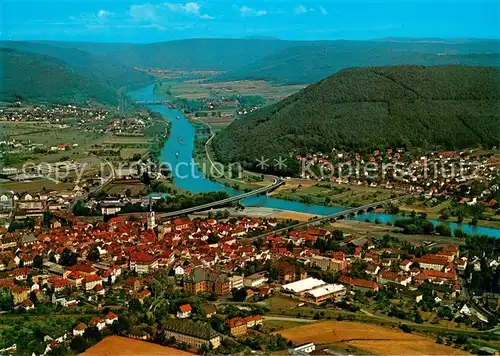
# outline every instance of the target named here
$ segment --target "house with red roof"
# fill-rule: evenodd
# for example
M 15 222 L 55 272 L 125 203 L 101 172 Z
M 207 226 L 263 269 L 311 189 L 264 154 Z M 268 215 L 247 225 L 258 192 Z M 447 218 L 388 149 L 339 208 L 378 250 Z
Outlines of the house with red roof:
M 248 331 L 247 323 L 244 318 L 238 317 L 234 317 L 236 318 L 229 319 L 227 322 L 227 326 L 229 327 L 231 335 L 235 337 L 247 335 Z
M 53 288 L 55 292 L 57 292 L 61 291 L 65 288 L 71 286 L 71 283 L 66 279 L 61 278 L 57 277 L 50 277 L 48 283 Z
M 74 327 L 73 330 L 73 335 L 76 336 L 82 336 L 84 333 L 87 327 L 84 323 L 80 323 Z
M 98 330 L 102 330 L 106 327 L 106 323 L 104 318 L 96 316 L 92 318 L 89 323 L 89 326 L 93 326 L 97 328 Z
M 378 284 L 375 282 L 367 280 L 362 279 L 352 278 L 343 275 L 339 278 L 338 282 L 350 286 L 351 288 L 359 290 L 364 292 L 369 291 L 374 291 L 378 292 L 379 288 Z
M 397 273 L 389 271 L 382 270 L 379 274 L 377 278 L 377 281 L 382 284 L 391 283 L 396 283 L 401 285 L 406 286 L 411 283 L 411 276 L 407 276 L 401 273 Z
M 173 230 L 178 231 L 189 229 L 192 224 L 191 220 L 187 218 L 177 218 L 172 221 Z
M 131 252 L 130 254 L 129 267 L 131 271 L 135 271 L 139 274 L 150 273 L 158 268 L 158 257 L 149 254 L 144 252 Z
M 35 308 L 33 302 L 28 298 L 22 302 L 22 303 L 21 307 L 26 311 L 33 310 Z
M 183 304 L 185 305 L 181 305 L 178 312 L 177 313 L 177 317 L 180 319 L 182 319 L 190 317 L 192 310 L 192 306 L 191 308 L 190 304 Z
M 102 287 L 102 280 L 99 276 L 95 275 L 88 275 L 84 277 L 82 283 L 83 286 L 85 291 L 89 291 L 94 289 L 98 285 Z
M 104 318 L 107 325 L 111 325 L 112 324 L 116 321 L 118 320 L 118 316 L 111 312 L 109 312 Z

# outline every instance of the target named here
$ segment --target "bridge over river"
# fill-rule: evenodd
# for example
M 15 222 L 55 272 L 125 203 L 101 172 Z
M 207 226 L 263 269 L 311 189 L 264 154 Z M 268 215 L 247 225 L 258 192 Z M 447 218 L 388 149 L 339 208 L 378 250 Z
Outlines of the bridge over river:
M 374 209 L 381 208 L 385 205 L 396 201 L 402 199 L 409 197 L 411 194 L 393 198 L 386 200 L 364 205 L 360 207 L 346 209 L 332 214 L 318 217 L 305 222 L 298 223 L 294 225 L 268 232 L 245 240 L 253 241 L 263 237 L 269 236 L 283 232 L 285 232 L 290 229 L 294 229 L 310 225 L 318 224 L 322 222 L 331 220 L 335 221 L 338 219 L 345 219 L 350 216 L 354 216 L 359 214 L 363 214 Z
M 162 105 L 167 106 L 171 105 L 166 101 L 158 100 L 149 100 L 145 101 L 143 100 L 142 100 L 135 101 L 135 104 L 142 105 Z
M 173 212 L 163 213 L 155 215 L 159 218 L 171 217 L 183 215 L 191 213 L 198 211 L 209 209 L 213 207 L 221 206 L 253 196 L 269 192 L 284 184 L 284 180 L 280 178 L 276 178 L 271 185 L 266 186 L 255 190 L 225 199 L 218 201 L 197 206 Z

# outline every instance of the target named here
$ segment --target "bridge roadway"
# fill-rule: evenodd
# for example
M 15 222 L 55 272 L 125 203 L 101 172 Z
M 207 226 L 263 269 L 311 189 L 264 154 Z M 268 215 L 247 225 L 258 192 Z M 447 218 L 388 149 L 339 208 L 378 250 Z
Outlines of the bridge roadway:
M 250 238 L 246 238 L 245 240 L 250 241 L 254 241 L 260 238 L 277 234 L 286 231 L 290 229 L 294 229 L 302 227 L 321 222 L 326 220 L 346 218 L 351 215 L 356 215 L 360 213 L 365 213 L 370 210 L 382 207 L 386 204 L 402 199 L 406 198 L 413 194 L 409 194 L 382 201 L 377 202 L 365 205 L 360 207 L 352 208 L 340 211 L 329 215 L 317 217 L 305 222 L 303 222 L 290 226 L 272 231 Z
M 147 101 L 135 101 L 135 104 L 142 105 L 168 105 L 168 102 L 166 101 L 154 100 L 151 100 Z
M 225 205 L 232 202 L 237 201 L 256 195 L 263 193 L 268 192 L 284 184 L 284 180 L 280 178 L 276 178 L 271 185 L 266 186 L 246 193 L 218 201 L 197 206 L 173 212 L 163 213 L 157 214 L 156 217 L 161 218 L 177 216 L 187 214 L 198 211 L 207 209 L 218 206 Z

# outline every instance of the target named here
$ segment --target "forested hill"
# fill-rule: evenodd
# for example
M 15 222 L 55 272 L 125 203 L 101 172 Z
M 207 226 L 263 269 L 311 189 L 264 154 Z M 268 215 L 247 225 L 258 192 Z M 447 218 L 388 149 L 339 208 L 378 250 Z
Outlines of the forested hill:
M 280 51 L 258 59 L 249 64 L 222 74 L 212 79 L 212 81 L 253 80 L 265 80 L 283 84 L 307 84 L 315 82 L 348 67 L 380 66 L 395 65 L 442 65 L 453 64 L 479 66 L 500 66 L 500 41 L 479 41 L 467 43 L 390 42 L 376 41 L 321 41 L 292 45 Z
M 461 148 L 482 145 L 498 145 L 500 140 L 500 69 L 488 67 L 446 66 L 425 67 L 421 66 L 394 66 L 388 67 L 354 68 L 344 70 L 304 89 L 276 104 L 256 111 L 234 122 L 217 136 L 213 142 L 218 159 L 224 162 L 238 161 L 254 169 L 257 158 L 287 155 L 294 149 L 305 148 L 315 151 L 330 152 L 333 148 L 363 151 L 387 147 Z
M 85 51 L 77 47 L 74 48 L 62 46 L 63 42 L 43 43 L 24 41 L 0 41 L 0 47 L 13 49 L 25 52 L 31 52 L 56 58 L 63 62 L 66 66 L 76 73 L 103 85 L 109 86 L 116 89 L 126 86 L 137 85 L 151 81 L 152 79 L 148 74 L 136 70 L 131 66 L 124 64 L 120 59 L 115 56 L 108 56 L 104 54 L 93 53 Z M 74 43 L 75 47 L 78 44 Z
M 84 104 L 91 101 L 113 105 L 118 105 L 118 99 L 116 91 L 105 85 L 81 75 L 67 66 L 64 61 L 56 58 L 31 52 L 27 52 L 6 48 L 0 48 L 0 101 L 20 101 L 36 103 L 43 102 L 68 104 L 66 103 Z

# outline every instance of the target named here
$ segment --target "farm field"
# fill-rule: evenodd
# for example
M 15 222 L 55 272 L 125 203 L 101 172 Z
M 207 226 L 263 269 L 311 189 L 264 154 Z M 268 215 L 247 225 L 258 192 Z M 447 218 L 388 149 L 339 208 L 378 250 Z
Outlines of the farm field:
M 73 189 L 74 183 L 68 183 L 58 182 L 50 180 L 37 180 L 39 181 L 23 182 L 0 182 L 0 190 L 4 190 L 11 191 L 22 193 L 22 192 L 33 193 L 38 193 L 44 188 L 48 191 L 56 190 L 61 191 Z
M 280 220 L 294 220 L 298 221 L 303 222 L 307 221 L 314 217 L 316 217 L 319 215 L 305 213 L 301 213 L 292 211 L 285 210 L 280 212 L 273 215 L 272 217 L 277 219 Z
M 87 356 L 151 356 L 155 355 L 157 356 L 162 355 L 169 356 L 173 355 L 178 356 L 184 356 L 195 355 L 192 353 L 165 346 L 119 336 L 109 336 L 87 350 L 80 355 Z
M 207 83 L 197 80 L 193 80 L 174 84 L 170 87 L 170 94 L 176 97 L 189 99 L 206 98 L 213 98 L 222 96 L 243 95 L 259 95 L 270 101 L 277 101 L 304 88 L 304 85 L 277 85 L 264 81 L 239 81 L 212 83 Z
M 297 184 L 292 182 L 287 182 L 285 186 L 271 194 L 278 198 L 315 204 L 344 207 L 353 206 L 360 206 L 365 204 L 388 199 L 394 194 L 402 194 L 396 190 L 353 185 L 341 185 L 333 183 L 328 184 L 320 183 L 322 186 L 317 186 L 315 181 L 313 184 L 305 182 Z
M 286 338 L 291 340 L 296 344 L 300 344 L 308 342 L 313 342 L 320 346 L 337 345 L 342 344 L 358 348 L 370 353 L 392 355 L 460 355 L 468 353 L 447 346 L 438 344 L 432 339 L 421 335 L 406 333 L 397 329 L 393 329 L 376 325 L 365 324 L 361 323 L 340 321 L 327 321 L 325 322 L 316 323 L 296 327 L 277 332 Z
M 138 137 L 132 136 L 112 136 L 102 143 L 105 145 L 114 145 L 125 146 L 138 145 L 140 148 L 142 145 L 147 146 L 149 142 L 149 140 L 147 137 L 143 137 L 139 136 Z
M 130 189 L 131 195 L 132 197 L 137 196 L 138 196 L 140 191 L 145 187 L 145 185 L 141 183 L 142 184 L 114 184 L 110 185 L 108 189 L 106 189 L 107 194 L 113 195 L 124 194 L 127 189 Z

